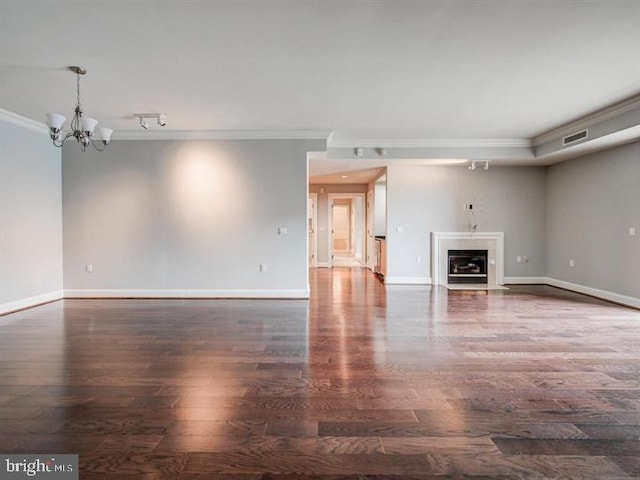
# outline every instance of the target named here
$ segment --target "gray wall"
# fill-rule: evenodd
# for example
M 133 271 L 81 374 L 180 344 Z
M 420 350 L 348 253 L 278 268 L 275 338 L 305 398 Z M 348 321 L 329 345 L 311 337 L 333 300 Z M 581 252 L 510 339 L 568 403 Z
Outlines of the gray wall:
M 158 291 L 175 290 L 221 294 L 240 291 L 246 294 L 297 293 L 307 289 L 306 224 L 306 151 L 324 149 L 324 142 L 298 140 L 168 141 L 113 141 L 105 153 L 82 152 L 72 147 L 63 151 L 64 273 L 65 288 L 72 290 L 143 290 Z M 288 235 L 278 235 L 278 227 L 287 227 Z M 93 264 L 93 274 L 85 271 L 86 264 Z M 260 273 L 260 264 L 267 264 L 266 272 Z
M 9 113 L 0 114 L 0 312 L 8 311 L 62 296 L 62 224 L 61 161 L 60 149 L 53 147 L 45 129 L 26 123 L 24 127 L 10 120 Z
M 479 231 L 502 231 L 505 235 L 505 276 L 543 276 L 545 272 L 545 169 L 541 167 L 498 168 L 494 167 L 487 171 L 480 169 L 471 171 L 463 167 L 409 166 L 390 166 L 387 170 L 387 214 L 388 278 L 431 278 L 430 254 L 430 233 L 436 231 L 470 231 L 471 214 L 462 208 L 465 203 L 473 203 Z M 517 255 L 529 257 L 529 263 L 516 263 Z M 416 258 L 421 257 L 421 264 Z M 399 226 L 403 231 L 397 232 Z
M 548 168 L 547 183 L 547 236 L 546 240 L 547 258 L 546 266 L 547 276 L 555 279 L 638 298 L 640 294 L 640 143 L 635 143 L 557 164 Z M 635 227 L 637 236 L 628 236 L 629 227 Z M 575 267 L 569 267 L 569 259 L 575 260 Z
M 309 187 L 309 193 L 317 193 L 318 197 L 317 212 L 317 239 L 318 261 L 321 265 L 328 263 L 328 251 L 330 236 L 328 229 L 329 218 L 328 203 L 328 194 L 366 193 L 368 188 L 366 184 L 311 184 Z M 363 251 L 363 257 L 365 256 Z

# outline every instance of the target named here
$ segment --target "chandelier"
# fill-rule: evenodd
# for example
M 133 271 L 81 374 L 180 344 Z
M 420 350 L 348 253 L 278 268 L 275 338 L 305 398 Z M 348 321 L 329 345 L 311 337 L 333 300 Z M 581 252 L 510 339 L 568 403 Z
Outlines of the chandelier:
M 77 97 L 75 111 L 74 115 L 71 121 L 71 131 L 67 133 L 64 137 L 61 137 L 62 128 L 66 118 L 60 114 L 52 113 L 47 114 L 50 136 L 55 147 L 61 147 L 68 139 L 75 138 L 80 145 L 83 152 L 91 144 L 97 151 L 104 151 L 111 138 L 113 130 L 109 128 L 100 127 L 98 129 L 101 140 L 99 143 L 95 141 L 93 135 L 98 121 L 90 117 L 84 117 L 80 101 L 80 75 L 85 75 L 87 72 L 84 68 L 76 66 L 69 66 L 68 69 L 75 73 L 77 77 Z

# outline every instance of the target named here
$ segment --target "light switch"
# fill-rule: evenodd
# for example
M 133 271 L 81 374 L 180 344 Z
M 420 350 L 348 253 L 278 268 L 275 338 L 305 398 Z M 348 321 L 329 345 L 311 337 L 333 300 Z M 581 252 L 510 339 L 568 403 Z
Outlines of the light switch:
M 635 227 L 629 227 L 628 234 L 630 236 L 636 236 L 636 232 Z

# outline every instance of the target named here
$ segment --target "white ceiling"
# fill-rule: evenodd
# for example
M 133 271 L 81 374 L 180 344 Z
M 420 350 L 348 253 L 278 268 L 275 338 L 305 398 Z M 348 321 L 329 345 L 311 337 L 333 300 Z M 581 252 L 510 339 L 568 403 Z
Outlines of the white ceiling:
M 167 118 L 167 130 L 313 130 L 332 131 L 333 139 L 528 139 L 581 116 L 634 95 L 640 90 L 640 0 L 620 0 L 508 0 L 412 1 L 393 0 L 117 1 L 1 0 L 0 5 L 0 107 L 42 122 L 48 110 L 71 116 L 75 94 L 75 77 L 64 67 L 77 64 L 89 70 L 81 82 L 84 112 L 118 131 L 139 129 L 134 112 L 163 112 Z

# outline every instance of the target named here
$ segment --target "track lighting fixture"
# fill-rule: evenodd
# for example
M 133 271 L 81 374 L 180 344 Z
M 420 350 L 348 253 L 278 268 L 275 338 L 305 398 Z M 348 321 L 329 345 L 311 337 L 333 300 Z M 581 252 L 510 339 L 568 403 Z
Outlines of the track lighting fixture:
M 484 170 L 488 170 L 489 168 L 489 164 L 491 163 L 487 160 L 488 161 L 485 161 L 483 168 Z
M 163 127 L 166 126 L 166 118 L 164 114 L 158 113 L 145 114 L 134 114 L 134 116 L 139 118 L 140 127 L 144 129 L 149 129 L 150 124 L 145 120 L 150 118 L 152 119 L 156 119 L 158 125 Z
M 476 169 L 476 163 L 475 161 L 471 161 L 471 162 L 468 168 L 470 169 L 468 170 L 472 170 L 472 171 Z

